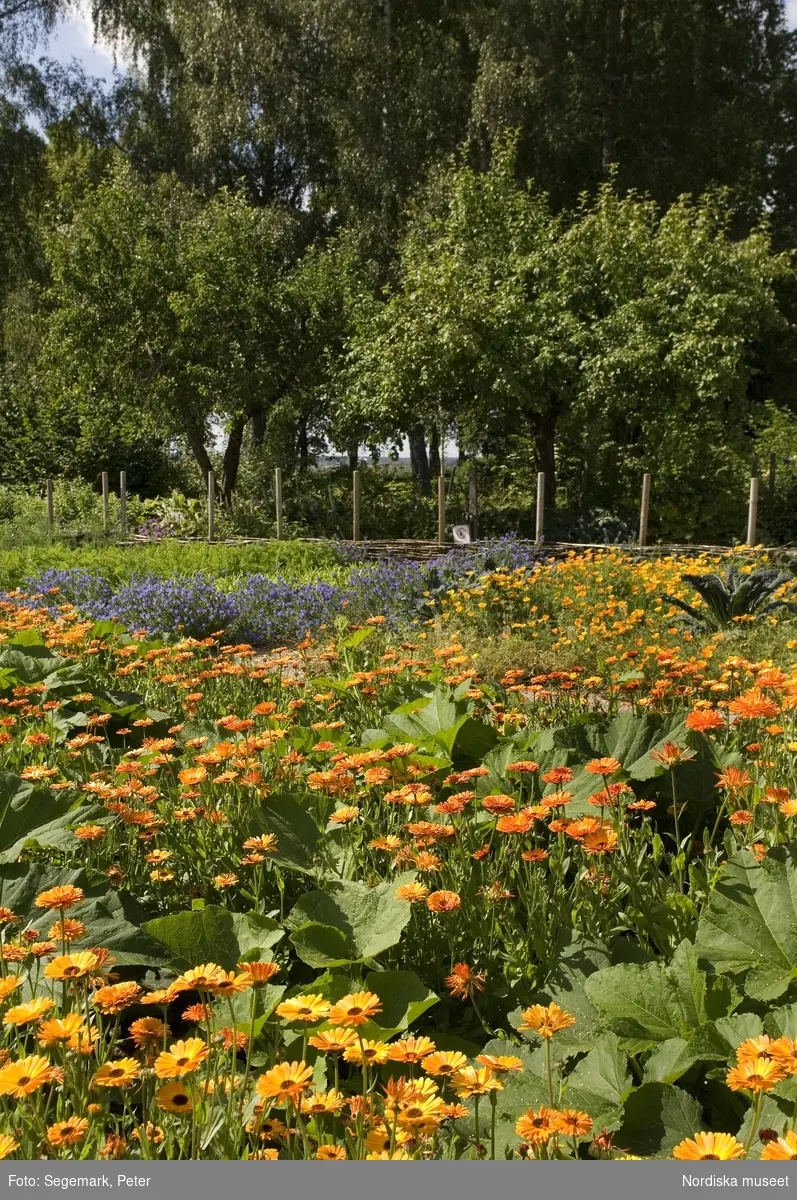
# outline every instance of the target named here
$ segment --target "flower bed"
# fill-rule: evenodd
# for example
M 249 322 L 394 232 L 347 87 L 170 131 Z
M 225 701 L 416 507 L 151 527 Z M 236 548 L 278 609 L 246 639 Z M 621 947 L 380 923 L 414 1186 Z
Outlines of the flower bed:
M 615 595 L 591 616 L 605 625 L 610 611 L 626 628 L 588 631 L 593 642 L 613 649 L 597 666 L 482 680 L 462 641 L 437 642 L 424 627 L 398 641 L 383 615 L 268 657 L 216 636 L 164 640 L 87 619 L 75 608 L 7 601 L 0 612 L 0 923 L 2 927 L 0 1152 L 4 1157 L 397 1158 L 793 1158 L 797 1031 L 795 780 L 797 665 L 751 660 L 727 648 L 722 632 L 687 641 L 651 588 L 645 619 L 631 619 Z M 619 585 L 624 567 L 603 560 L 569 567 L 570 593 Z M 497 572 L 473 586 L 526 595 Z M 539 588 L 561 586 L 553 573 Z

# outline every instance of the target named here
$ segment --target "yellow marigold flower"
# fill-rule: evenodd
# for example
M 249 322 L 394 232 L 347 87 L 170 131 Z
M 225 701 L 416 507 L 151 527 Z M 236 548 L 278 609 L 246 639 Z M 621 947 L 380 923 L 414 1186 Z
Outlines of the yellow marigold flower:
M 23 981 L 21 977 L 10 975 L 0 981 L 0 1003 L 4 1000 L 12 993 L 19 988 Z
M 185 972 L 172 983 L 169 989 L 172 993 L 188 990 L 212 990 L 224 976 L 224 971 L 218 964 L 206 963 Z
M 298 1101 L 304 1091 L 312 1084 L 313 1068 L 306 1065 L 303 1061 L 295 1062 L 281 1063 L 259 1077 L 256 1086 L 257 1094 L 265 1099 L 272 1099 L 279 1104 L 285 1104 L 289 1101 Z
M 54 1001 L 48 997 L 38 997 L 28 1002 L 8 1009 L 3 1018 L 3 1024 L 17 1026 L 37 1021 L 54 1007 Z
M 410 1036 L 390 1044 L 389 1060 L 407 1063 L 418 1063 L 436 1050 L 435 1043 L 427 1037 L 418 1037 Z
M 8 1063 L 0 1069 L 0 1095 L 8 1095 L 16 1099 L 20 1099 L 50 1082 L 53 1077 L 53 1071 L 47 1059 L 37 1055 L 30 1055 L 22 1059 Z
M 357 1035 L 353 1031 L 339 1028 L 331 1030 L 324 1031 L 309 1037 L 309 1044 L 324 1053 L 342 1053 L 357 1042 Z
M 330 815 L 329 819 L 330 823 L 341 825 L 347 824 L 355 820 L 360 814 L 360 809 L 356 806 L 343 806 Z
M 476 1061 L 492 1070 L 495 1074 L 499 1075 L 510 1072 L 519 1072 L 525 1069 L 522 1061 L 519 1057 L 513 1056 L 498 1056 L 483 1054 L 477 1057 Z
M 488 1067 L 477 1068 L 471 1066 L 463 1069 L 452 1077 L 452 1086 L 460 1098 L 485 1095 L 493 1091 L 503 1090 L 503 1084 Z
M 427 1074 L 433 1076 L 452 1077 L 464 1069 L 467 1065 L 467 1057 L 459 1051 L 435 1052 L 424 1058 L 423 1069 Z
M 183 1083 L 175 1081 L 164 1084 L 156 1091 L 155 1098 L 157 1105 L 166 1111 L 174 1113 L 191 1113 L 193 1106 L 192 1099 Z
M 36 907 L 50 909 L 65 909 L 80 903 L 85 898 L 82 888 L 71 885 L 61 885 L 45 891 L 36 896 L 35 901 Z
M 409 1130 L 422 1130 L 428 1133 L 433 1132 L 445 1118 L 445 1103 L 440 1097 L 432 1096 L 417 1096 L 411 1097 L 399 1106 L 397 1119 L 399 1127 Z
M 762 1150 L 761 1160 L 797 1160 L 797 1135 L 794 1130 L 787 1130 L 783 1136 L 767 1143 Z
M 399 887 L 396 889 L 394 894 L 396 899 L 403 900 L 412 903 L 420 902 L 426 899 L 429 894 L 429 888 L 417 882 L 413 882 Z
M 348 1157 L 345 1148 L 341 1146 L 331 1145 L 321 1145 L 317 1150 L 315 1156 L 316 1160 L 329 1161 L 345 1161 Z
M 197 1070 L 207 1058 L 209 1053 L 207 1046 L 200 1038 L 190 1038 L 172 1043 L 168 1052 L 160 1052 L 154 1064 L 154 1070 L 157 1077 L 163 1079 L 180 1078 Z
M 226 972 L 222 971 L 220 977 L 212 989 L 214 995 L 221 997 L 236 995 L 242 993 L 254 984 L 251 975 L 247 972 L 236 973 L 235 971 Z
M 62 981 L 81 978 L 91 973 L 97 967 L 97 958 L 91 951 L 84 951 L 79 953 L 59 956 L 46 965 L 44 973 L 46 978 Z
M 703 1132 L 697 1132 L 691 1138 L 682 1140 L 673 1150 L 673 1157 L 678 1160 L 730 1160 L 743 1158 L 745 1154 L 744 1146 L 733 1135 L 725 1133 Z
M 138 1078 L 140 1066 L 138 1062 L 131 1058 L 123 1058 L 118 1060 L 106 1062 L 96 1071 L 92 1081 L 92 1088 L 109 1087 L 127 1087 Z
M 562 1009 L 557 1003 L 551 1002 L 548 1006 L 534 1005 L 523 1011 L 521 1024 L 518 1028 L 522 1031 L 533 1030 L 544 1039 L 549 1039 L 556 1033 L 575 1024 L 577 1019 L 571 1014 Z
M 381 1000 L 376 994 L 365 991 L 346 995 L 337 1001 L 330 1009 L 328 1019 L 333 1026 L 341 1026 L 350 1027 L 364 1024 L 382 1010 Z
M 778 1061 L 762 1057 L 758 1057 L 740 1064 L 728 1072 L 726 1078 L 727 1085 L 732 1091 L 747 1090 L 756 1093 L 770 1090 L 785 1077 L 785 1072 Z
M 16 1150 L 19 1148 L 19 1144 L 11 1135 L 5 1134 L 0 1134 L 0 1159 L 5 1159 Z
M 38 1028 L 39 1041 L 46 1046 L 56 1045 L 62 1042 L 67 1042 L 78 1034 L 86 1031 L 85 1021 L 80 1013 L 71 1013 L 61 1018 L 54 1018 L 41 1021 Z
M 373 1152 L 366 1155 L 367 1160 L 376 1161 L 409 1161 L 412 1156 L 401 1150 L 396 1150 L 392 1153 L 388 1150 L 380 1152 Z
M 317 1092 L 307 1097 L 303 1097 L 301 1101 L 301 1110 L 306 1113 L 317 1115 L 333 1114 L 339 1112 L 347 1100 L 342 1093 L 333 1089 L 328 1092 Z
M 88 1119 L 81 1117 L 73 1116 L 65 1120 L 51 1125 L 47 1130 L 47 1140 L 53 1148 L 71 1147 L 77 1145 L 84 1139 L 89 1127 Z
M 290 1022 L 297 1022 L 314 1023 L 326 1020 L 329 1015 L 331 1006 L 324 996 L 317 994 L 309 994 L 290 998 L 279 1004 L 276 1009 L 276 1014 L 283 1019 Z
M 362 1050 L 359 1043 L 350 1046 L 344 1053 L 344 1060 L 351 1063 L 362 1066 L 364 1060 L 366 1065 L 380 1065 L 388 1060 L 389 1044 L 381 1041 L 371 1041 L 364 1039 L 362 1043 Z

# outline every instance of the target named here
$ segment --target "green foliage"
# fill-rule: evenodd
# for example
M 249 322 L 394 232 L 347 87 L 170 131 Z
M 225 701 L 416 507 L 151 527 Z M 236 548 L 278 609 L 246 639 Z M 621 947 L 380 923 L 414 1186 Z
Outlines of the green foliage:
M 290 939 L 302 961 L 316 968 L 327 968 L 370 959 L 397 944 L 410 918 L 410 906 L 395 897 L 395 888 L 415 879 L 414 872 L 409 872 L 371 888 L 356 882 L 329 883 L 325 889 L 306 893 L 291 911 L 285 925 L 293 931 Z
M 797 610 L 796 605 L 775 597 L 780 589 L 792 580 L 792 576 L 773 568 L 759 568 L 747 574 L 742 573 L 737 566 L 728 566 L 724 580 L 715 574 L 699 575 L 687 574 L 680 577 L 698 592 L 703 602 L 703 608 L 698 608 L 669 594 L 664 594 L 662 598 L 677 606 L 686 616 L 681 618 L 694 630 L 714 631 L 731 627 L 741 618 L 753 618 L 767 615 L 780 609 Z

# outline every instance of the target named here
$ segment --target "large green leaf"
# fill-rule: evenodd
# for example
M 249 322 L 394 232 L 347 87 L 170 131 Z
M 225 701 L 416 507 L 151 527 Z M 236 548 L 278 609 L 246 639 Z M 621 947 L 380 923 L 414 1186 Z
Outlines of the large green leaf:
M 276 853 L 269 855 L 270 859 L 283 865 L 304 872 L 309 872 L 313 869 L 315 849 L 321 837 L 321 833 L 315 820 L 298 800 L 287 794 L 274 794 L 261 802 L 249 829 L 250 834 L 273 833 L 277 839 L 278 849 Z
M 145 932 L 167 951 L 167 959 L 178 969 L 210 962 L 216 963 L 228 970 L 234 968 L 241 955 L 234 916 L 229 910 L 215 906 L 208 906 L 199 910 L 192 910 L 148 921 L 144 926 Z
M 160 967 L 168 965 L 170 958 L 163 946 L 146 931 L 145 911 L 133 896 L 126 892 L 110 891 L 100 896 L 90 896 L 81 904 L 70 911 L 88 925 L 87 944 L 108 947 L 119 965 L 137 965 Z
M 302 960 L 315 967 L 342 965 L 371 958 L 396 944 L 411 916 L 410 905 L 395 898 L 396 888 L 415 879 L 415 872 L 409 872 L 371 888 L 361 883 L 346 881 L 329 883 L 324 891 L 318 890 L 307 893 L 295 904 L 285 924 L 292 931 L 291 940 Z
M 233 926 L 238 947 L 239 961 L 259 961 L 270 958 L 270 949 L 285 937 L 285 930 L 274 920 L 258 912 L 241 913 L 233 914 Z
M 658 1045 L 645 1064 L 644 1082 L 674 1083 L 693 1066 L 696 1060 L 690 1048 L 690 1042 L 680 1037 L 668 1039 Z
M 734 1014 L 735 1015 L 705 1023 L 689 1037 L 689 1051 L 695 1061 L 712 1062 L 728 1062 L 734 1058 L 736 1049 L 746 1039 L 759 1036 L 763 1031 L 763 1023 L 758 1015 L 752 1013 Z
M 425 985 L 417 975 L 409 971 L 370 972 L 365 979 L 365 988 L 379 996 L 382 1004 L 382 1010 L 378 1015 L 378 1024 L 385 1028 L 405 1029 L 431 1007 L 439 1001 L 439 996 Z
M 649 1082 L 632 1092 L 626 1101 L 624 1120 L 616 1139 L 617 1144 L 637 1155 L 667 1157 L 680 1141 L 703 1129 L 701 1105 L 685 1091 L 671 1084 L 656 1082 Z
M 75 809 L 71 809 L 62 815 L 33 828 L 10 846 L 0 853 L 0 863 L 14 863 L 25 848 L 36 847 L 55 849 L 73 849 L 75 845 L 74 828 L 79 825 L 95 822 L 108 817 L 107 810 L 98 805 L 85 805 Z
M 704 1023 L 729 1011 L 731 1000 L 730 989 L 717 981 L 709 981 L 699 967 L 695 950 L 689 943 L 683 942 L 678 948 L 669 967 L 657 961 L 643 965 L 623 964 L 607 968 L 590 977 L 585 984 L 587 995 L 600 1012 L 611 1029 L 620 1036 L 643 1045 L 678 1038 L 685 1038 Z
M 42 910 L 34 907 L 35 898 L 38 893 L 51 887 L 69 884 L 86 888 L 86 878 L 83 870 L 55 870 L 48 864 L 15 863 L 0 865 L 0 904 L 11 909 L 25 921 L 35 915 L 37 921 L 41 916 Z
M 0 775 L 0 862 L 15 861 L 26 839 L 32 838 L 37 830 L 67 813 L 74 802 L 64 791 L 55 791 L 21 779 L 16 775 L 2 771 Z
M 745 989 L 752 998 L 768 1001 L 775 999 L 784 993 L 797 972 L 797 843 L 775 848 L 760 862 L 748 851 L 739 852 L 728 861 L 711 895 L 709 903 L 698 924 L 696 946 L 701 957 L 717 972 L 746 973 Z
M 606 1128 L 617 1129 L 622 1119 L 624 1102 L 631 1089 L 631 1076 L 629 1071 L 627 1055 L 621 1050 L 618 1038 L 610 1033 L 603 1035 L 588 1055 L 577 1064 L 567 1081 L 563 1102 L 569 1107 L 587 1112 L 593 1119 L 596 1129 Z

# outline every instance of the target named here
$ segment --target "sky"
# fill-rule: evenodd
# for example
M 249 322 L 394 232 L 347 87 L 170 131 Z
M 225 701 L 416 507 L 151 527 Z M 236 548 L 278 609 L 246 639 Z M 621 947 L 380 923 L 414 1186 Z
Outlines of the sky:
M 66 64 L 76 58 L 88 75 L 103 78 L 111 78 L 114 65 L 114 54 L 111 46 L 95 42 L 90 12 L 91 6 L 90 0 L 78 0 L 76 11 L 69 17 L 59 22 L 46 44 L 39 47 L 37 51 Z M 125 64 L 120 59 L 120 67 Z M 797 8 L 797 0 L 793 1 Z

